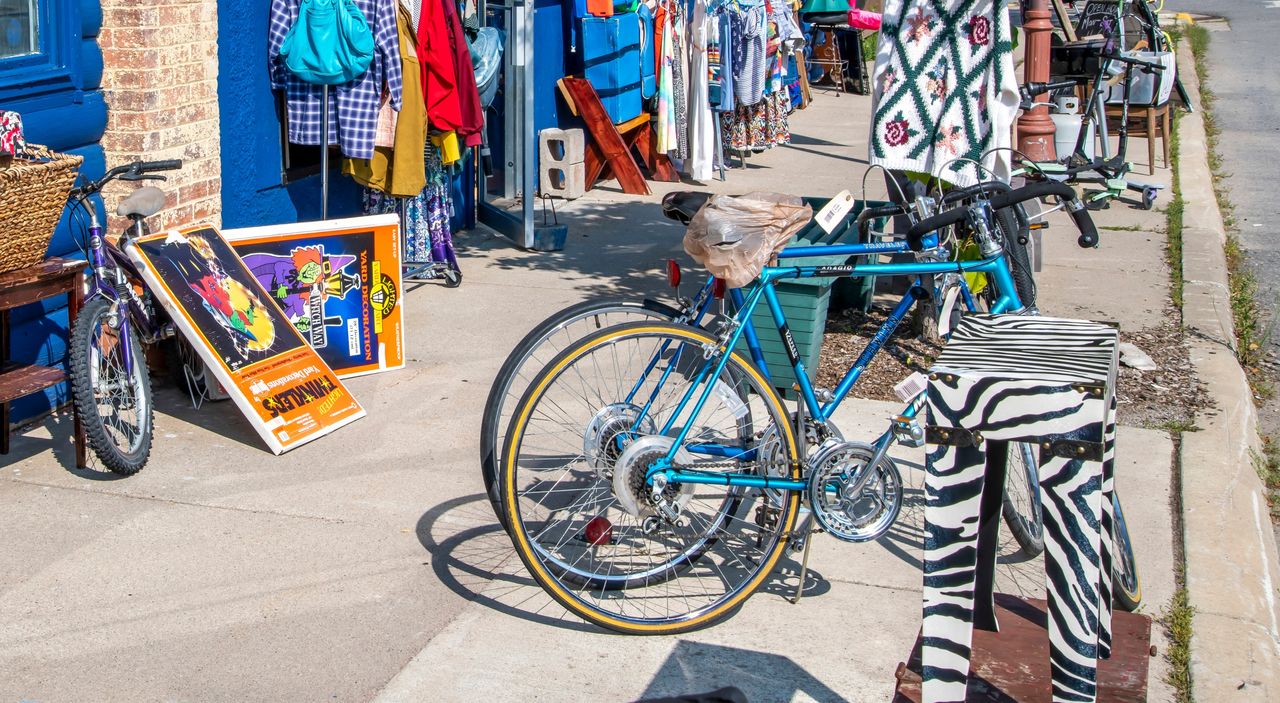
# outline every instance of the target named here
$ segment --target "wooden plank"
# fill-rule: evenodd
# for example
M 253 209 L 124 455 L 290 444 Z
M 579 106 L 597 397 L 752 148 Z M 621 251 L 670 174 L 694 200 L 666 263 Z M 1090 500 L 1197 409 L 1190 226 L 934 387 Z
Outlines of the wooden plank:
M 966 701 L 988 703 L 1049 703 L 1052 697 L 1046 605 L 1043 599 L 1024 599 L 1006 594 L 995 594 L 1000 633 L 974 629 L 970 673 Z M 1113 616 L 1112 658 L 1098 661 L 1098 703 L 1137 703 L 1147 701 L 1148 668 L 1151 655 L 1151 617 L 1116 610 Z M 899 665 L 894 703 L 918 703 L 921 699 L 921 679 L 920 641 L 918 637 L 908 663 Z
M 69 293 L 79 282 L 77 277 L 86 264 L 82 261 L 53 258 L 35 266 L 0 274 L 0 309 L 10 309 L 62 294 Z
M 62 370 L 43 366 L 12 363 L 0 367 L 0 403 L 6 403 L 53 386 L 67 379 L 66 375 Z
M 601 152 L 625 193 L 636 195 L 648 195 L 650 190 L 626 143 L 605 110 L 593 86 L 585 79 L 565 76 L 560 83 L 576 105 L 592 139 L 599 144 Z

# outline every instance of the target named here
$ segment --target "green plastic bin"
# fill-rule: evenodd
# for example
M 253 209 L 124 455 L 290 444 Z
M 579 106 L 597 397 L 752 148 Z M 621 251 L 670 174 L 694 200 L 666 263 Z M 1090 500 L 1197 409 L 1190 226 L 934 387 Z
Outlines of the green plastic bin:
M 874 288 L 874 277 L 857 278 L 822 278 L 788 279 L 774 283 L 776 291 L 810 382 L 814 379 L 819 360 L 829 306 L 834 302 L 838 309 L 858 308 L 865 311 L 869 308 Z M 787 400 L 794 398 L 796 380 L 780 336 L 766 302 L 762 299 L 751 316 L 773 384 Z M 794 237 L 788 246 L 805 246 L 858 243 L 860 237 L 855 219 L 865 207 L 879 207 L 888 203 L 878 201 L 857 201 L 838 227 L 829 234 L 812 221 Z M 839 265 L 846 263 L 851 257 L 836 255 L 783 259 L 781 264 L 798 266 Z M 829 202 L 828 198 L 807 198 L 803 200 L 817 212 Z M 749 358 L 745 335 L 738 345 L 738 350 Z M 873 228 L 882 229 L 885 223 L 879 222 Z

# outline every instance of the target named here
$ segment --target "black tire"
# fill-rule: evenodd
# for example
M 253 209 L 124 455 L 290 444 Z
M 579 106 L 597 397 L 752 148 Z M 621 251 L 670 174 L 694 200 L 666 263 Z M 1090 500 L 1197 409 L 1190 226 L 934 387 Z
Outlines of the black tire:
M 1126 521 L 1124 517 L 1118 492 L 1113 492 L 1112 498 L 1114 527 L 1114 543 L 1112 571 L 1113 603 L 1125 611 L 1136 612 L 1142 601 L 1142 593 L 1141 580 Z
M 1044 531 L 1038 473 L 1038 457 L 1034 443 L 1010 442 L 1008 446 L 1008 458 L 1005 493 L 1002 503 L 1002 516 L 1012 536 L 1027 557 L 1035 557 L 1044 551 Z
M 1031 242 L 1029 226 L 1016 207 L 1008 207 L 996 211 L 995 222 L 1003 236 L 1005 251 L 1018 296 L 1025 307 L 1029 309 L 1035 308 L 1037 294 L 1029 246 Z
M 721 482 L 671 484 L 665 494 L 680 514 L 673 522 L 646 508 L 647 488 L 640 471 L 670 449 L 672 439 L 659 433 L 676 420 L 693 426 L 677 461 L 691 472 L 753 471 L 771 474 L 773 460 L 786 466 L 788 478 L 799 479 L 798 450 L 784 405 L 763 374 L 735 351 L 714 384 L 726 390 L 711 393 L 695 415 L 685 416 L 684 395 L 703 381 L 708 363 L 702 351 L 717 338 L 702 329 L 654 321 L 610 326 L 563 350 L 532 382 L 514 412 L 504 451 L 500 484 L 513 545 L 532 576 L 546 592 L 575 614 L 602 627 L 629 634 L 674 634 L 710 625 L 733 613 L 769 575 L 786 548 L 798 511 L 800 492 L 790 492 L 775 500 L 765 489 L 726 486 Z M 607 451 L 583 450 L 583 427 L 590 427 L 601 406 L 611 408 L 640 389 L 650 426 L 630 439 L 620 459 L 607 455 Z M 693 445 L 735 437 L 744 452 L 760 453 L 754 435 L 741 436 L 744 413 L 781 428 L 768 467 L 751 458 L 736 464 L 732 456 L 699 452 Z
M 486 492 L 497 517 L 505 529 L 508 523 L 502 504 L 498 479 L 501 470 L 499 456 L 504 438 L 498 434 L 505 430 L 515 405 L 524 394 L 530 382 L 546 364 L 563 350 L 587 335 L 605 327 L 630 321 L 651 320 L 669 321 L 681 314 L 673 308 L 651 301 L 640 302 L 612 300 L 582 302 L 564 309 L 550 316 L 526 335 L 511 352 L 498 373 L 490 390 L 483 413 L 480 437 L 482 473 Z
M 456 288 L 460 286 L 462 282 L 462 274 L 460 270 L 448 268 L 443 271 L 444 286 L 447 288 Z
M 96 297 L 87 302 L 77 316 L 71 333 L 69 362 L 73 400 L 83 425 L 88 443 L 104 467 L 117 474 L 130 475 L 139 472 L 147 462 L 152 441 L 153 410 L 149 375 L 141 344 L 131 326 L 128 339 L 132 354 L 133 373 L 125 377 L 118 334 L 110 324 L 112 303 L 104 298 Z M 122 413 L 133 417 L 133 422 L 122 419 Z
M 1038 477 L 1038 455 L 1034 445 L 1011 441 L 1008 446 L 1009 455 L 1004 498 L 1002 502 L 1002 516 L 1012 535 L 1026 556 L 1035 557 L 1044 550 L 1043 523 Z M 1004 208 L 996 212 L 995 222 L 1003 237 L 1006 256 L 1019 299 L 1027 309 L 1034 309 L 1037 296 L 1029 247 L 1031 241 L 1025 220 L 1015 208 Z M 989 284 L 985 296 L 978 297 L 978 306 L 988 305 L 999 293 Z

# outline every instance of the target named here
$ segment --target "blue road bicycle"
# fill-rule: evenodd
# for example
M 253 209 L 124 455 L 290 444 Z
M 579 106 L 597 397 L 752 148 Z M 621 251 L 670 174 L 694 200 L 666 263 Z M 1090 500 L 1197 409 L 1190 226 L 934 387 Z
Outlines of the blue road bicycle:
M 589 300 L 557 312 L 534 328 L 515 346 L 494 380 L 484 410 L 481 431 L 482 473 L 486 490 L 499 521 L 506 527 L 508 523 L 498 488 L 503 429 L 511 422 L 511 411 L 535 376 L 558 353 L 593 331 L 627 322 L 658 320 L 704 327 L 712 323 L 714 302 L 727 295 L 730 310 L 740 309 L 744 302 L 742 290 L 725 291 L 710 277 L 691 299 L 679 297 L 680 270 L 673 260 L 668 262 L 668 279 L 678 296 L 675 308 L 657 301 Z M 1014 443 L 1009 457 L 1012 464 L 1003 510 L 1006 523 L 1026 558 L 1037 556 L 1044 547 L 1038 493 L 1028 488 L 1036 481 L 1034 448 Z M 855 458 L 873 466 L 883 464 L 882 471 L 893 485 L 898 483 L 898 472 L 886 453 L 895 441 L 918 447 L 923 437 L 915 419 L 920 407 L 918 398 L 891 419 L 889 428 L 870 445 L 860 444 Z M 1036 295 L 1026 248 L 1018 239 L 1027 231 L 1011 208 L 996 213 L 996 222 L 1003 236 L 1020 299 L 1030 307 Z M 850 369 L 845 391 L 855 383 L 916 303 L 933 295 L 919 275 Z M 900 501 L 880 505 L 866 504 L 858 528 L 843 537 L 852 541 L 875 540 L 892 526 Z M 830 418 L 845 394 L 815 389 L 815 393 L 827 403 L 825 426 L 809 425 L 809 433 L 825 432 L 826 437 L 844 438 Z M 687 224 L 709 193 L 676 194 L 693 200 L 663 205 L 668 217 Z M 899 205 L 867 208 L 853 213 L 866 236 L 881 218 L 904 213 Z M 742 333 L 753 362 L 768 376 L 769 370 L 755 330 L 747 317 Z M 961 276 L 950 276 L 946 288 L 964 296 L 959 307 L 975 312 L 979 303 Z M 790 248 L 779 253 L 779 259 L 798 259 L 813 249 Z M 801 550 L 809 541 L 799 538 L 791 542 L 792 549 Z M 949 195 L 946 204 L 969 194 L 960 190 Z M 809 446 L 822 444 L 815 435 Z M 867 247 L 879 253 L 885 247 Z
M 814 519 L 837 536 L 852 534 L 864 520 L 867 499 L 889 506 L 901 488 L 874 463 L 851 455 L 858 447 L 833 436 L 828 422 L 834 401 L 820 402 L 805 374 L 773 285 L 789 278 L 879 275 L 927 276 L 982 273 L 994 283 L 989 312 L 999 313 L 1023 310 L 1000 241 L 991 224 L 992 211 L 1049 194 L 1064 200 L 1081 229 L 1081 245 L 1096 245 L 1096 231 L 1070 187 L 1044 182 L 982 200 L 918 222 L 903 243 L 790 249 L 789 256 L 840 255 L 917 251 L 921 256 L 915 263 L 768 267 L 717 332 L 655 320 L 603 328 L 563 350 L 534 380 L 514 411 L 502 458 L 499 485 L 509 533 L 518 554 L 539 585 L 569 610 L 602 627 L 629 633 L 669 634 L 706 626 L 734 612 L 770 575 L 788 545 L 805 537 L 798 520 L 803 497 Z M 790 414 L 764 371 L 736 349 L 753 311 L 764 301 L 787 348 L 801 397 L 796 415 Z M 938 230 L 964 222 L 983 254 L 975 261 L 940 261 Z M 842 398 L 860 372 L 854 369 L 840 382 L 834 397 Z

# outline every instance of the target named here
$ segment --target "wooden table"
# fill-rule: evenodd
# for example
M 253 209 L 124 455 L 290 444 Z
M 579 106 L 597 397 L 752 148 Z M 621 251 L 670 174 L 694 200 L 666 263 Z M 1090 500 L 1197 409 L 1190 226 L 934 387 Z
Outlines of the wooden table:
M 31 364 L 21 364 L 10 360 L 9 312 L 14 308 L 61 295 L 67 295 L 69 304 L 68 325 L 70 329 L 82 304 L 81 272 L 87 264 L 83 261 L 51 258 L 37 265 L 0 274 L 0 454 L 7 454 L 10 448 L 9 429 L 10 424 L 9 403 L 19 398 L 42 391 L 67 380 L 67 373 L 60 369 Z M 71 402 L 74 421 L 74 435 L 77 469 L 86 466 L 85 438 L 80 418 Z

